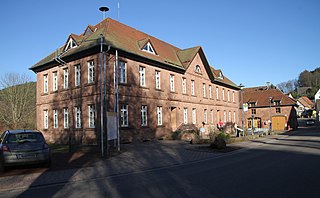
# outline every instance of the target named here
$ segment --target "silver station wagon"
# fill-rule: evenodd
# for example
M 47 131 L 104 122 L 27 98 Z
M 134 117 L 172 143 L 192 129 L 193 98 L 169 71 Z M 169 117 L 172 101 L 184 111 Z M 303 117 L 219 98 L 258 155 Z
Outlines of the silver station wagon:
M 38 164 L 42 164 L 46 166 L 49 166 L 51 162 L 51 157 L 50 150 L 41 132 L 34 130 L 8 130 L 3 132 L 0 138 L 0 171 L 4 171 L 6 167 L 10 166 L 21 165 Z

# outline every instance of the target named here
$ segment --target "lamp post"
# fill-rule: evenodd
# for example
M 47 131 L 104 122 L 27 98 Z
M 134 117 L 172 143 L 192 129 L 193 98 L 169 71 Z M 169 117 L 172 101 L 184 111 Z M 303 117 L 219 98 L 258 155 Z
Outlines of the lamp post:
M 101 152 L 102 158 L 104 155 L 104 127 L 105 129 L 104 123 L 105 123 L 104 119 L 104 115 L 105 115 L 104 111 L 108 109 L 104 108 L 105 100 L 105 91 L 103 94 L 103 87 L 102 89 L 103 83 L 103 78 L 107 78 L 103 74 L 105 70 L 104 66 L 103 49 L 103 45 L 104 39 L 103 34 L 100 34 L 100 83 L 99 81 L 100 89 L 100 128 L 101 148 Z M 99 9 L 102 13 L 103 11 L 103 20 L 105 17 L 105 13 L 110 9 L 106 7 L 100 7 Z M 106 82 L 105 80 L 104 83 Z
M 243 129 L 242 133 L 243 137 L 244 135 L 244 115 L 243 100 L 243 90 L 242 90 L 244 86 L 241 82 L 239 86 L 239 87 L 241 90 L 240 89 L 240 94 L 241 100 L 240 98 L 242 110 L 242 131 Z
M 271 95 L 269 98 L 270 105 L 269 108 L 269 119 L 270 123 L 269 121 L 269 126 L 270 132 L 272 127 L 271 128 L 272 124 L 271 119 L 271 105 L 273 97 Z

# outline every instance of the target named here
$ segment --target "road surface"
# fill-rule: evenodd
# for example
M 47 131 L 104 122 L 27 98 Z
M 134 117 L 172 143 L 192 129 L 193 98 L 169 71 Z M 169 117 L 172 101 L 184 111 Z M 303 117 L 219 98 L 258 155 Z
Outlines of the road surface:
M 228 197 L 232 198 L 244 197 L 248 198 L 255 197 L 262 197 L 282 198 L 287 197 L 320 198 L 320 129 L 316 126 L 301 129 L 289 135 L 280 135 L 265 139 L 256 139 L 254 145 L 246 148 L 207 159 L 198 161 L 130 173 L 110 176 L 68 183 L 61 183 L 35 187 L 30 188 L 26 190 L 20 190 L 2 193 L 0 197 L 112 197 L 214 197 L 223 198 Z

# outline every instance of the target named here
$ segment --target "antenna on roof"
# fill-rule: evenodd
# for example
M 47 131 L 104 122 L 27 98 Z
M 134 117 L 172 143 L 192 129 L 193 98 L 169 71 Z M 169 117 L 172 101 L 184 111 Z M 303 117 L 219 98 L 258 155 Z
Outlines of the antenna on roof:
M 105 14 L 108 10 L 109 12 L 109 8 L 104 6 L 102 7 L 99 8 L 99 9 L 102 13 L 103 11 L 103 21 L 105 18 Z

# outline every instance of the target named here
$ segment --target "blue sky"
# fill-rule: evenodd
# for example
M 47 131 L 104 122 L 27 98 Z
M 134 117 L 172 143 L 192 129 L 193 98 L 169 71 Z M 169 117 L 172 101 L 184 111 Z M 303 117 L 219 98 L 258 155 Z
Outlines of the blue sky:
M 222 69 L 223 73 L 237 84 L 241 83 L 248 87 L 263 85 L 268 81 L 274 84 L 297 78 L 300 73 L 305 70 L 313 70 L 320 66 L 320 1 L 316 0 L 201 0 L 197 1 L 185 0 L 163 0 L 159 1 L 141 0 L 120 0 L 120 13 L 118 18 L 117 0 L 53 0 L 32 0 L 24 1 L 0 0 L 0 19 L 1 29 L 0 34 L 1 44 L 0 63 L 1 75 L 12 72 L 25 73 L 35 80 L 37 75 L 27 69 L 65 43 L 70 33 L 81 34 L 88 24 L 94 25 L 102 20 L 102 14 L 97 10 L 101 6 L 107 6 L 111 9 L 106 16 L 118 20 L 123 23 L 163 40 L 182 49 L 197 46 L 202 46 L 211 66 L 217 69 Z

